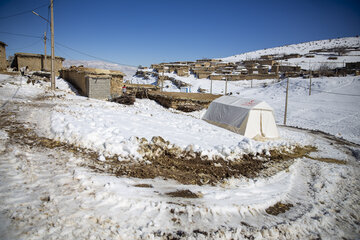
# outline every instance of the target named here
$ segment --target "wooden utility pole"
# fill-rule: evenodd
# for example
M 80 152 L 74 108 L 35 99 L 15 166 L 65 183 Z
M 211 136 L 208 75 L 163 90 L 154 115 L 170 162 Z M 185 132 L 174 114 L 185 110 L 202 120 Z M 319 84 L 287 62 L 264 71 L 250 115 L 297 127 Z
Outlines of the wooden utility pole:
M 212 81 L 214 80 L 210 79 L 211 81 L 210 90 L 210 94 L 212 94 Z
M 44 32 L 44 47 L 45 45 L 44 54 L 44 65 L 43 70 L 46 71 L 47 69 L 47 54 L 46 50 L 47 52 L 46 43 L 46 32 Z
M 53 5 L 53 0 L 50 0 L 51 16 L 51 90 L 55 90 L 55 69 L 54 62 L 55 58 L 54 47 L 54 22 Z
M 161 82 L 161 92 L 163 92 L 163 87 L 164 77 L 165 67 L 163 67 L 163 71 L 161 80 L 160 84 Z
M 225 77 L 225 95 L 227 95 L 227 77 Z
M 251 88 L 253 88 L 253 79 L 251 79 Z
M 309 76 L 310 80 L 309 91 L 309 97 L 311 94 L 311 89 L 312 81 L 311 70 L 310 61 L 309 63 Z
M 284 117 L 284 125 L 286 125 L 287 111 L 288 97 L 288 90 L 289 82 L 289 78 L 287 78 L 287 82 L 286 93 L 285 108 Z

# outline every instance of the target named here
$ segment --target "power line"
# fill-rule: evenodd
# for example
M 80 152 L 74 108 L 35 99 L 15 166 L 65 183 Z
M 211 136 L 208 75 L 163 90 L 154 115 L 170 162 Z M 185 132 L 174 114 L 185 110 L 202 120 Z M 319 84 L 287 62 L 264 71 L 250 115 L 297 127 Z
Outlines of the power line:
M 351 94 L 341 93 L 331 92 L 319 90 L 314 90 L 313 88 L 310 90 L 324 93 L 337 95 L 350 96 L 360 97 L 360 95 L 355 94 Z M 297 85 L 297 87 L 304 88 L 302 89 L 308 90 L 308 88 L 306 87 L 301 86 Z M 279 84 L 282 88 L 286 89 L 286 87 L 282 85 L 283 81 Z
M 34 38 L 43 38 L 38 36 L 33 35 L 23 34 L 17 33 L 5 32 L 1 31 L 0 34 L 5 34 L 19 36 Z
M 325 93 L 337 95 L 351 96 L 355 96 L 360 97 L 360 95 L 352 94 L 338 93 L 334 92 L 330 92 L 318 90 L 313 90 L 312 88 L 312 91 L 322 92 Z
M 41 40 L 42 39 L 38 40 L 35 42 L 31 44 L 24 47 L 16 48 L 12 48 L 7 50 L 16 50 L 25 49 L 33 46 L 37 44 L 41 41 Z
M 91 57 L 99 60 L 108 62 L 120 65 L 130 66 L 134 66 L 132 65 L 124 64 L 116 62 L 106 59 L 94 56 L 80 51 L 73 48 L 67 46 L 63 44 L 56 42 L 54 43 L 56 44 L 63 47 L 78 53 L 83 55 Z
M 28 10 L 14 14 L 6 16 L 4 16 L 0 17 L 0 19 L 5 19 L 21 15 L 25 14 L 30 13 L 35 10 L 42 8 L 46 6 L 48 6 L 48 4 L 43 4 L 45 5 L 42 5 L 38 7 Z

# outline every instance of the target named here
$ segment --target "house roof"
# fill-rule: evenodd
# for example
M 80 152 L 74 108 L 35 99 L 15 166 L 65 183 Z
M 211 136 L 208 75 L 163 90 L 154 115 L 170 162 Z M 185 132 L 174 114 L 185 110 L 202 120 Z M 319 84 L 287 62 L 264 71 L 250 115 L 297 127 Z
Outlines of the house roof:
M 7 46 L 8 46 L 8 45 L 1 41 L 0 40 L 0 45 Z
M 88 74 L 97 75 L 109 75 L 114 76 L 118 75 L 125 76 L 127 75 L 123 73 L 123 72 L 115 70 L 102 69 L 92 68 L 87 68 L 79 66 L 80 67 L 72 66 L 68 69 L 71 70 L 76 71 L 80 71 L 84 72 Z
M 42 54 L 26 53 L 15 53 L 14 56 L 17 57 L 37 57 L 41 58 L 39 57 L 44 57 L 44 55 Z M 57 56 L 55 56 L 55 58 L 60 59 L 63 61 L 65 60 L 65 58 Z M 48 55 L 46 56 L 50 58 L 52 56 Z

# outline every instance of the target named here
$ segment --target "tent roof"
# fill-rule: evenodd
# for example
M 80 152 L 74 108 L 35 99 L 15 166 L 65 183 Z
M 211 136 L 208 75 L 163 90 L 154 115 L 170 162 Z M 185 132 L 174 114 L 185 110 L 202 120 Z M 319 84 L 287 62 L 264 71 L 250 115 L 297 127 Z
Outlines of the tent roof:
M 254 99 L 242 98 L 234 96 L 223 96 L 213 101 L 214 102 L 235 107 L 247 109 L 253 109 L 270 110 L 272 111 L 273 109 L 265 102 L 260 100 Z

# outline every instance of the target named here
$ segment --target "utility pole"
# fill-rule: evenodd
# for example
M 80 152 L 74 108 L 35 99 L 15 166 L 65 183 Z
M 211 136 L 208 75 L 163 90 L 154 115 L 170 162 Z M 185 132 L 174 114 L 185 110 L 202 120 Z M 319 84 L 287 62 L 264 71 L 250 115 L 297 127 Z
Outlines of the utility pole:
M 43 70 L 46 71 L 47 69 L 47 54 L 46 50 L 47 52 L 46 43 L 46 32 L 44 32 L 44 47 L 45 45 L 44 54 L 44 65 Z
M 53 0 L 50 0 L 51 16 L 51 90 L 55 90 L 55 75 L 54 62 L 55 58 L 54 47 L 54 22 L 53 5 Z
M 210 90 L 210 94 L 212 94 L 212 81 L 214 80 L 210 79 L 211 81 Z
M 163 71 L 161 81 L 161 92 L 163 92 L 163 87 L 164 77 L 165 67 L 163 67 Z
M 251 79 L 251 88 L 253 88 L 253 79 Z
M 225 95 L 227 95 L 227 77 L 225 77 Z
M 311 89 L 312 81 L 311 70 L 310 61 L 309 63 L 309 76 L 310 80 L 309 91 L 309 97 L 311 94 Z
M 284 117 L 284 125 L 286 125 L 287 111 L 288 97 L 288 90 L 289 82 L 289 78 L 287 78 L 287 82 L 286 93 L 285 108 Z

